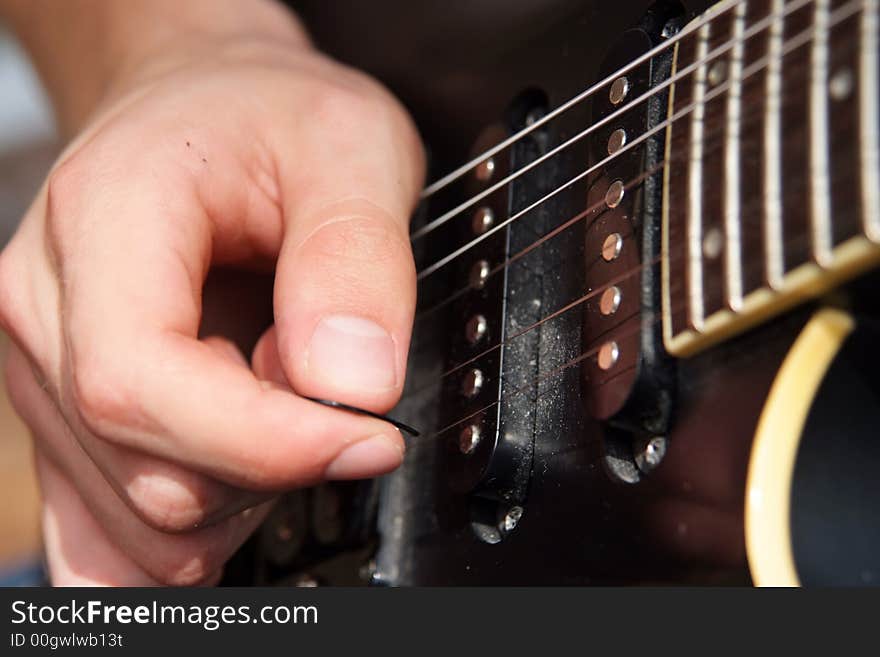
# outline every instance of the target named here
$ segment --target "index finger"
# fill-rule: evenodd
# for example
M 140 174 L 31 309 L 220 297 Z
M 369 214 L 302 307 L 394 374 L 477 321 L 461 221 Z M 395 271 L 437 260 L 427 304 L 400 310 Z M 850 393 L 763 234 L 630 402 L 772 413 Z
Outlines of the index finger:
M 87 181 L 106 181 L 100 156 L 90 163 L 91 171 L 52 208 L 56 230 L 68 230 L 62 243 L 76 246 L 61 253 L 62 307 L 68 361 L 62 364 L 63 382 L 68 400 L 64 410 L 101 437 L 186 465 L 238 486 L 263 489 L 278 489 L 312 483 L 324 478 L 333 463 L 346 476 L 371 476 L 392 470 L 402 460 L 403 442 L 399 432 L 385 422 L 325 408 L 258 380 L 247 367 L 230 362 L 197 340 L 201 286 L 211 259 L 214 226 L 200 200 L 197 187 L 183 170 L 157 179 L 154 160 L 131 161 L 125 175 L 99 188 Z M 229 176 L 239 173 L 231 166 Z

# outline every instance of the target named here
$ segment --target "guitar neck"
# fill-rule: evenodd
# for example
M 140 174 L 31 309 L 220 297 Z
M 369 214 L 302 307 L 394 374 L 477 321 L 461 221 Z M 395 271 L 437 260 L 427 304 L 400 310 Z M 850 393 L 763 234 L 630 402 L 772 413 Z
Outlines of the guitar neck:
M 670 354 L 687 356 L 761 321 L 874 265 L 880 258 L 880 138 L 878 63 L 878 0 L 753 0 L 721 3 L 678 41 L 668 121 L 662 260 L 664 341 Z

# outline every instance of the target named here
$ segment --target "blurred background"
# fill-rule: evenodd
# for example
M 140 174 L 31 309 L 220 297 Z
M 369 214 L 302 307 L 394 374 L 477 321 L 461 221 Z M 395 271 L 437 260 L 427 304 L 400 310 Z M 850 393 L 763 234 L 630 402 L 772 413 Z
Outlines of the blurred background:
M 21 48 L 0 24 L 0 245 L 6 245 L 57 153 L 57 146 L 51 112 L 38 80 Z M 38 582 L 40 559 L 38 492 L 32 471 L 30 441 L 27 431 L 10 406 L 6 392 L 4 387 L 0 391 L 0 586 Z M 0 356 L 4 356 L 8 348 L 8 338 L 0 331 Z

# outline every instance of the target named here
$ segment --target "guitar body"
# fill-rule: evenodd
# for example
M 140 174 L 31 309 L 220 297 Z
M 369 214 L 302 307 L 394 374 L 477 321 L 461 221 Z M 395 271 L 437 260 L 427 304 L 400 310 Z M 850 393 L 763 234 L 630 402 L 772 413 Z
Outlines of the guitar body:
M 526 274 L 511 267 L 499 293 L 508 302 L 501 310 L 492 304 L 492 287 L 434 308 L 448 296 L 427 285 L 421 290 L 406 395 L 393 414 L 423 431 L 413 439 L 403 468 L 368 490 L 376 502 L 367 539 L 347 548 L 375 583 L 392 585 L 593 584 L 749 584 L 765 562 L 793 550 L 803 582 L 876 583 L 870 553 L 863 566 L 823 568 L 821 555 L 748 535 L 746 519 L 759 525 L 762 508 L 750 508 L 763 484 L 753 454 L 763 424 L 764 441 L 791 412 L 791 400 L 771 404 L 784 366 L 818 382 L 796 395 L 805 411 L 861 436 L 849 456 L 877 465 L 879 435 L 869 435 L 880 414 L 876 386 L 861 393 L 859 408 L 847 408 L 847 390 L 822 390 L 821 414 L 818 387 L 854 335 L 858 336 L 857 361 L 878 362 L 871 319 L 880 317 L 879 276 L 870 270 L 816 298 L 688 357 L 670 357 L 661 346 L 659 267 L 648 267 L 623 291 L 635 300 L 626 326 L 635 327 L 621 343 L 621 390 L 589 360 L 568 364 L 586 349 L 603 343 L 589 302 L 544 323 L 543 318 L 628 269 L 599 274 L 591 250 L 611 230 L 618 219 L 605 216 L 593 222 L 577 222 L 520 261 Z M 434 180 L 591 86 L 609 71 L 650 49 L 670 23 L 679 29 L 710 6 L 705 2 L 682 2 L 563 0 L 331 3 L 307 0 L 295 4 L 323 50 L 381 79 L 411 110 L 427 144 Z M 514 341 L 509 317 L 527 298 L 538 310 L 515 319 L 520 327 L 542 326 L 521 337 L 521 353 L 504 347 L 502 382 L 484 367 L 494 391 L 517 395 L 487 411 L 484 403 L 462 403 L 441 375 L 485 351 L 457 343 L 475 313 L 488 315 L 490 330 L 485 346 Z M 538 167 L 501 198 L 506 216 L 600 160 L 595 143 L 585 139 L 571 145 L 548 173 Z M 600 170 L 543 204 L 531 233 L 508 233 L 506 257 L 588 207 L 605 172 Z M 619 266 L 644 266 L 658 250 L 662 175 L 648 181 L 626 216 L 638 248 Z M 586 102 L 550 122 L 527 150 L 510 154 L 516 165 L 564 141 L 604 114 L 595 102 Z M 790 354 L 822 309 L 850 319 L 849 329 L 828 338 L 826 359 Z M 290 579 L 306 571 L 323 582 L 348 582 L 327 547 L 314 562 L 276 557 L 273 571 Z M 461 232 L 439 230 L 414 247 L 420 270 L 468 241 Z M 492 414 L 492 441 L 484 439 L 468 457 L 458 452 L 471 410 Z M 417 228 L 482 188 L 472 180 L 443 191 L 444 206 L 435 210 L 429 198 L 413 226 Z M 821 532 L 835 532 L 813 518 L 781 533 L 815 547 Z M 474 259 L 464 256 L 434 276 L 440 289 L 459 290 L 456 277 L 470 270 Z M 846 462 L 838 437 L 819 428 L 813 454 L 838 454 L 828 462 Z M 785 490 L 801 490 L 798 499 L 810 500 L 811 480 L 792 464 Z M 857 543 L 880 525 L 864 526 L 866 515 L 851 521 L 846 541 Z M 855 473 L 852 495 L 878 495 L 870 476 Z M 763 583 L 790 583 L 773 564 L 765 567 Z M 784 478 L 786 468 L 773 462 L 763 468 Z M 796 436 L 807 431 L 793 414 L 790 424 Z M 850 500 L 850 507 L 871 504 L 863 497 Z M 630 345 L 639 355 L 628 363 L 625 352 Z M 797 461 L 798 440 L 788 450 Z M 467 458 L 482 459 L 474 471 Z M 798 515 L 794 505 L 780 512 Z

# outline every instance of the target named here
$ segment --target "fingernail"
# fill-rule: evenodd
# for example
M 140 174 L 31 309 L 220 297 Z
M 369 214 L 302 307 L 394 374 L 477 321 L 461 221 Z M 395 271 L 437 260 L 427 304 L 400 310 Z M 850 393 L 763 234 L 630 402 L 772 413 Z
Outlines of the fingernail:
M 319 376 L 336 388 L 358 392 L 389 389 L 397 386 L 395 347 L 394 341 L 386 330 L 372 321 L 350 315 L 334 315 L 323 318 L 317 325 L 311 339 L 307 356 L 307 367 L 312 376 Z
M 399 444 L 389 437 L 384 435 L 379 435 L 360 441 L 346 448 L 328 467 L 325 473 L 326 478 L 332 480 L 341 480 L 367 478 L 384 474 L 399 466 L 403 458 L 403 449 Z

